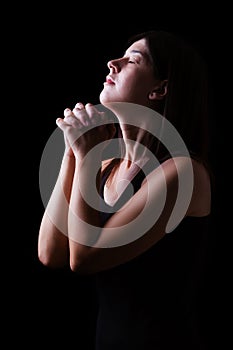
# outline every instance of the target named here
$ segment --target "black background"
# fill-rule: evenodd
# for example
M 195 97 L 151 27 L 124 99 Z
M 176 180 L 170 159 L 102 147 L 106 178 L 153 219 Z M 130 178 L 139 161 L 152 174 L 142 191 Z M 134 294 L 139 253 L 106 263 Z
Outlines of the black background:
M 227 15 L 227 11 L 218 7 L 203 8 L 201 4 L 166 4 L 163 8 L 153 5 L 153 10 L 149 4 L 138 4 L 112 3 L 102 9 L 90 4 L 79 6 L 36 7 L 18 19 L 10 45 L 14 63 L 9 70 L 12 78 L 11 91 L 11 105 L 16 112 L 16 137 L 19 142 L 14 145 L 17 165 L 14 173 L 17 180 L 14 187 L 19 191 L 16 198 L 17 228 L 10 238 L 17 252 L 12 258 L 8 255 L 8 259 L 13 261 L 13 267 L 8 275 L 8 283 L 10 287 L 10 315 L 9 328 L 17 326 L 17 340 L 24 345 L 43 345 L 56 347 L 64 341 L 67 348 L 73 346 L 77 349 L 92 350 L 95 310 L 95 298 L 90 277 L 76 276 L 69 271 L 50 271 L 39 263 L 37 256 L 37 243 L 39 227 L 44 208 L 40 195 L 39 180 L 39 171 L 41 158 L 46 142 L 56 127 L 55 121 L 57 117 L 63 116 L 63 110 L 79 101 L 97 104 L 99 95 L 108 70 L 106 64 L 109 59 L 117 57 L 122 53 L 122 47 L 129 35 L 149 29 L 165 29 L 182 35 L 197 47 L 208 63 L 214 104 L 211 122 L 212 141 L 211 159 L 216 178 L 217 188 L 213 204 L 214 219 L 209 247 L 208 270 L 207 278 L 203 292 L 203 331 L 211 346 L 219 340 L 219 330 L 221 323 L 218 316 L 222 306 L 216 290 L 224 285 L 217 257 L 222 248 L 218 241 L 218 236 L 223 209 L 220 189 L 224 181 L 223 170 L 223 160 L 219 152 L 223 147 L 223 132 L 226 128 L 222 119 L 223 107 L 220 85 L 225 67 L 222 56 L 225 51 L 225 40 L 223 24 Z M 125 10 L 125 5 L 130 6 L 130 10 Z

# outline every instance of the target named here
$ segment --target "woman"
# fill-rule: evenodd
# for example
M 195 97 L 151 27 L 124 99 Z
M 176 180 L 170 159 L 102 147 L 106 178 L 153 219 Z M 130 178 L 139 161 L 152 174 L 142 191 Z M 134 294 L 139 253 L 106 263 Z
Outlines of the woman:
M 208 96 L 205 66 L 196 51 L 174 35 L 160 30 L 140 34 L 131 38 L 122 57 L 108 62 L 109 73 L 99 97 L 102 109 L 90 104 L 83 105 L 80 101 L 73 110 L 66 108 L 63 119 L 57 119 L 57 125 L 63 132 L 66 146 L 58 179 L 42 219 L 39 235 L 38 251 L 40 262 L 55 269 L 69 264 L 72 271 L 82 274 L 95 274 L 99 299 L 99 311 L 97 323 L 96 350 L 113 349 L 204 349 L 204 343 L 199 332 L 198 305 L 198 290 L 200 281 L 202 241 L 206 235 L 211 208 L 211 180 L 208 165 L 208 151 L 207 142 Z

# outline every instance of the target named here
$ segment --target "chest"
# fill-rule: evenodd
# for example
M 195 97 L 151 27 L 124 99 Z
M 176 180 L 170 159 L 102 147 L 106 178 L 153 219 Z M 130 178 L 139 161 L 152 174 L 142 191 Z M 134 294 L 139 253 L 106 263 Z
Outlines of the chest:
M 140 188 L 142 182 L 140 176 L 138 176 L 140 172 L 139 168 L 135 168 L 128 171 L 127 171 L 120 169 L 107 181 L 105 182 L 103 190 L 103 194 L 105 202 L 110 206 L 114 206 L 119 200 L 127 190 L 127 197 L 132 197 L 135 192 L 135 185 Z

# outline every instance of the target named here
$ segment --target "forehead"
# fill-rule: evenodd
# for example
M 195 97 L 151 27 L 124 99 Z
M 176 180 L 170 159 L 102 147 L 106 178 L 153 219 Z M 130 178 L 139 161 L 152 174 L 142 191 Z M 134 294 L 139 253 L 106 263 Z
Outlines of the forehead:
M 144 39 L 140 39 L 129 46 L 125 52 L 125 55 L 132 53 L 137 53 L 142 55 L 143 56 L 147 57 L 149 56 L 149 52 L 146 40 Z

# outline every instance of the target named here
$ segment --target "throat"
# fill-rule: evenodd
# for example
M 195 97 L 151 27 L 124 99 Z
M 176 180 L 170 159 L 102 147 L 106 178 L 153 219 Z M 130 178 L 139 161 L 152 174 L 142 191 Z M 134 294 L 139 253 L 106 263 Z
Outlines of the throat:
M 117 169 L 111 180 L 106 182 L 104 188 L 104 199 L 106 203 L 110 206 L 114 206 L 120 198 L 121 198 L 127 188 L 127 196 L 131 197 L 134 193 L 134 187 L 132 183 L 132 181 L 139 172 L 142 169 L 135 164 L 131 166 L 126 170 L 125 164 L 122 163 L 119 168 L 120 169 Z

